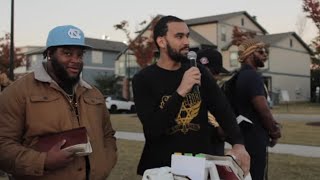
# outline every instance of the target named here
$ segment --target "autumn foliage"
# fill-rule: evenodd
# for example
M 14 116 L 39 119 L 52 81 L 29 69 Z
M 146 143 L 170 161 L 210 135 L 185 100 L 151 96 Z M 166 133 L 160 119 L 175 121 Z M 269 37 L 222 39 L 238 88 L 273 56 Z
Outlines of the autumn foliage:
M 303 11 L 307 13 L 307 17 L 311 19 L 315 24 L 318 29 L 318 35 L 312 42 L 312 44 L 316 51 L 316 54 L 319 55 L 320 53 L 320 5 L 319 0 L 303 0 Z
M 138 32 L 140 33 L 136 38 L 132 39 L 130 36 L 129 25 L 128 21 L 123 21 L 118 24 L 114 25 L 115 30 L 121 30 L 125 33 L 129 43 L 128 47 L 134 54 L 137 60 L 137 64 L 142 68 L 144 68 L 151 64 L 154 56 L 154 53 L 156 49 L 155 43 L 153 41 L 153 30 L 156 23 L 159 19 L 160 18 L 154 18 L 149 25 L 141 31 Z M 146 25 L 146 21 L 140 22 L 140 26 Z M 146 36 L 143 32 L 148 32 L 149 35 Z
M 0 38 L 0 73 L 4 73 L 8 75 L 9 71 L 10 63 L 10 33 L 6 33 L 4 37 Z M 21 66 L 23 63 L 24 57 L 25 56 L 20 53 L 21 50 L 19 48 L 15 48 L 14 53 L 14 68 Z
M 250 31 L 242 31 L 239 27 L 235 26 L 233 30 L 232 37 L 232 44 L 238 46 L 245 40 L 247 39 L 254 38 L 256 36 L 256 32 Z

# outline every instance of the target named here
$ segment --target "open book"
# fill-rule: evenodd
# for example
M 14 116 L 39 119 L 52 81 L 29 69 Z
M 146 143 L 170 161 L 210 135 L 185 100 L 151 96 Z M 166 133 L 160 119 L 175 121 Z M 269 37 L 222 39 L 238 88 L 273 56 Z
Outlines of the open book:
M 72 129 L 65 131 L 57 133 L 44 135 L 45 136 L 40 136 L 38 141 L 33 147 L 36 151 L 43 152 L 48 152 L 53 146 L 59 142 L 60 142 L 65 139 L 66 140 L 65 144 L 60 148 L 74 153 L 79 156 L 89 155 L 92 151 L 92 149 L 87 132 L 85 127 L 79 127 L 81 128 Z
M 209 163 L 210 162 L 211 162 L 211 166 L 215 166 L 220 179 L 227 180 L 243 180 L 248 179 L 244 177 L 244 173 L 243 171 L 236 161 L 230 156 L 214 156 L 206 154 L 205 153 L 205 157 Z

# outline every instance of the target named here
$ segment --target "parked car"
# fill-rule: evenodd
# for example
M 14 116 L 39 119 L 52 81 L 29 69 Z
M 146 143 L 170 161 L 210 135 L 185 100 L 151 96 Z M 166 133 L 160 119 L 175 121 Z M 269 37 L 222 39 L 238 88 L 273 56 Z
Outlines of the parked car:
M 108 109 L 111 113 L 120 112 L 135 112 L 135 105 L 133 101 L 129 101 L 126 99 L 121 97 L 109 96 L 106 99 L 106 105 Z

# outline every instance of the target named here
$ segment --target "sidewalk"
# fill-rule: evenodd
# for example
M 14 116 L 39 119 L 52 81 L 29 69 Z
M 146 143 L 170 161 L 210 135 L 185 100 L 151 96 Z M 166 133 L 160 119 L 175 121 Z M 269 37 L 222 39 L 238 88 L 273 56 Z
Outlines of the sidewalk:
M 320 158 L 320 147 L 314 146 L 295 145 L 285 144 L 277 144 L 275 147 L 267 149 L 272 153 L 287 154 L 289 154 L 299 156 L 307 157 L 311 157 Z M 140 141 L 145 141 L 145 139 L 143 133 L 137 133 L 129 132 L 117 131 L 115 135 L 117 138 L 122 139 Z M 225 147 L 228 149 L 232 148 L 231 147 L 230 144 L 226 143 Z
M 299 121 L 303 120 L 304 121 L 320 121 L 320 114 L 282 114 L 278 113 L 280 114 L 275 114 L 273 113 L 274 118 L 277 120 L 286 120 Z

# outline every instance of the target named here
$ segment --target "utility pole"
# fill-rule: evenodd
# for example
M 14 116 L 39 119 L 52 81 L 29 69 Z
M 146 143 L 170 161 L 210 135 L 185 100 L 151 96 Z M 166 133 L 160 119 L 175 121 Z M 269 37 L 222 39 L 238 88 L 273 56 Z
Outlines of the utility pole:
M 14 54 L 14 0 L 11 0 L 11 30 L 10 47 L 10 64 L 9 79 L 13 81 L 14 79 L 14 71 L 13 73 L 14 67 L 14 57 L 15 59 Z

